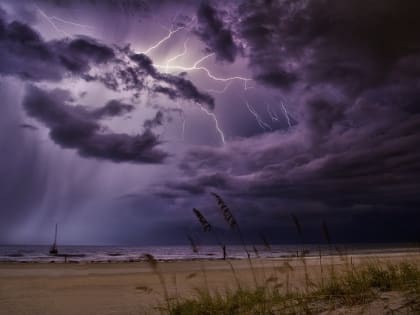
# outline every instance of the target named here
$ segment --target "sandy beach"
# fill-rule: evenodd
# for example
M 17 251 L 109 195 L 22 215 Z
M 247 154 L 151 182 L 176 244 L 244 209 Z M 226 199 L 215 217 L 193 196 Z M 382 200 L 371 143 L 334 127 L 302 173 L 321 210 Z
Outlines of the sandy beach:
M 29 314 L 33 315 L 66 314 L 153 314 L 159 312 L 154 307 L 162 303 L 163 291 L 161 283 L 149 264 L 145 262 L 134 263 L 86 263 L 82 264 L 34 263 L 0 263 L 0 314 Z M 185 297 L 194 293 L 197 288 L 223 291 L 227 288 L 234 288 L 236 283 L 227 261 L 184 261 L 158 262 L 158 269 L 163 275 L 170 297 Z M 258 280 L 266 279 L 271 276 L 275 276 L 284 284 L 286 277 L 284 267 L 286 260 L 294 270 L 289 273 L 289 289 L 303 289 L 304 281 L 304 265 L 302 259 L 297 257 L 288 259 L 254 259 L 253 264 Z M 324 271 L 332 265 L 338 270 L 349 264 L 360 265 L 368 262 L 395 263 L 406 260 L 420 264 L 420 253 L 403 253 L 322 257 L 322 264 Z M 252 274 L 247 260 L 231 260 L 237 277 L 243 285 L 253 285 Z M 308 273 L 314 281 L 321 276 L 320 257 L 307 257 L 305 261 Z

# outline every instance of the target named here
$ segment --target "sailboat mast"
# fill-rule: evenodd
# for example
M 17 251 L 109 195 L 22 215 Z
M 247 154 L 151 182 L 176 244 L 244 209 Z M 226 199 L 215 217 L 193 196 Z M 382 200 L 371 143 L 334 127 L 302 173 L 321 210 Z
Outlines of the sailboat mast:
M 54 242 L 50 249 L 49 253 L 52 255 L 57 255 L 58 253 L 56 242 L 57 242 L 57 236 L 58 224 L 56 224 L 55 227 L 55 231 Z
M 58 227 L 56 223 L 55 228 L 55 234 L 54 241 L 54 245 L 56 245 L 57 239 L 57 229 Z

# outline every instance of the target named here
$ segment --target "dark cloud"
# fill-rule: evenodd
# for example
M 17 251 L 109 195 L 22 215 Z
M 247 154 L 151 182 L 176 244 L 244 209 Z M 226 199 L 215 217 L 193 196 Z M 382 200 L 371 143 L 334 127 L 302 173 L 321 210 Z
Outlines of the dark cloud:
M 112 90 L 118 90 L 119 85 L 115 78 L 116 77 L 120 78 L 124 90 L 140 90 L 144 89 L 144 81 L 143 77 L 139 75 L 138 71 L 134 67 L 129 66 L 119 69 L 115 74 L 108 76 L 104 77 L 104 81 L 103 82 L 106 86 Z
M 177 76 L 166 74 L 159 75 L 159 80 L 172 86 L 176 88 L 176 90 L 184 99 L 191 100 L 197 103 L 202 104 L 212 110 L 216 106 L 213 98 L 210 94 L 204 93 L 199 91 L 195 85 L 190 81 L 180 76 Z
M 38 33 L 26 24 L 16 21 L 7 24 L 2 18 L 0 24 L 0 73 L 7 75 L 14 75 L 26 80 L 37 81 L 45 80 L 58 81 L 69 75 L 79 76 L 88 82 L 93 81 L 100 81 L 106 87 L 115 91 L 121 90 L 137 92 L 150 90 L 144 83 L 145 78 L 149 76 L 156 80 L 155 91 L 166 95 L 173 99 L 181 98 L 202 104 L 211 109 L 214 109 L 214 99 L 208 94 L 199 91 L 193 83 L 182 76 L 177 76 L 169 74 L 162 74 L 157 71 L 149 57 L 143 54 L 135 54 L 128 47 L 117 49 L 120 55 L 116 56 L 117 51 L 87 36 L 79 36 L 73 39 L 64 39 L 49 41 L 44 41 Z M 104 70 L 99 74 L 92 75 L 89 72 L 93 66 L 99 66 L 108 63 L 112 64 L 111 69 Z M 133 64 L 123 60 L 127 55 Z M 161 85 L 169 85 L 170 88 Z
M 94 0 L 76 0 L 78 1 L 70 0 L 61 0 L 57 1 L 53 0 L 45 0 L 42 2 L 53 4 L 58 7 L 69 8 L 74 5 L 81 6 L 87 10 L 103 10 L 104 8 L 118 14 L 122 14 L 124 16 L 134 16 L 138 17 L 145 13 L 149 13 L 152 7 L 157 7 L 163 4 L 166 1 L 158 1 L 155 3 L 150 1 L 144 0 L 121 0 L 117 1 L 111 0 L 100 0 L 102 1 Z
M 158 78 L 159 74 L 158 72 L 153 65 L 153 64 L 152 60 L 146 55 L 141 53 L 139 54 L 132 54 L 130 55 L 130 59 L 138 66 L 137 71 L 143 71 L 148 75 L 149 75 L 155 78 Z
M 369 90 L 352 103 L 338 102 L 333 99 L 323 98 L 318 94 L 305 101 L 303 115 L 290 133 L 277 132 L 229 142 L 224 148 L 197 147 L 189 151 L 179 165 L 180 178 L 168 180 L 166 184 L 156 189 L 156 194 L 164 198 L 196 198 L 197 206 L 208 205 L 209 193 L 216 190 L 228 198 L 237 210 L 239 219 L 249 228 L 259 224 L 266 227 L 282 213 L 297 212 L 312 229 L 312 238 L 322 218 L 335 218 L 331 224 L 342 241 L 350 239 L 350 227 L 358 226 L 362 234 L 372 240 L 385 239 L 385 230 L 393 227 L 391 217 L 394 212 L 399 225 L 409 216 L 412 221 L 404 227 L 396 227 L 397 238 L 408 239 L 413 238 L 420 219 L 417 212 L 420 206 L 420 199 L 417 192 L 420 184 L 418 178 L 420 170 L 420 151 L 416 145 L 420 140 L 420 114 L 414 110 L 415 88 L 385 87 L 386 91 Z M 374 236 L 363 221 L 367 217 L 372 218 L 387 213 L 378 222 L 382 229 Z M 251 210 L 257 213 L 257 217 L 247 217 L 246 213 Z
M 66 39 L 50 41 L 44 41 L 38 33 L 26 24 L 16 21 L 7 24 L 2 18 L 0 24 L 0 73 L 8 75 L 15 75 L 23 79 L 35 81 L 45 80 L 58 81 L 67 75 L 81 75 L 90 70 L 91 64 L 99 64 L 109 62 L 115 57 L 112 49 L 88 37 L 80 37 L 73 39 Z
M 136 72 L 141 75 L 147 74 L 154 78 L 158 83 L 170 85 L 174 89 L 168 89 L 167 87 L 157 86 L 153 90 L 166 95 L 173 99 L 174 98 L 182 97 L 184 99 L 193 101 L 204 105 L 210 109 L 214 109 L 214 100 L 212 96 L 206 93 L 200 92 L 192 82 L 182 76 L 178 76 L 169 74 L 165 74 L 159 73 L 153 65 L 152 60 L 147 56 L 143 54 L 131 54 L 129 58 L 138 65 Z
M 51 92 L 47 92 L 33 86 L 28 86 L 23 105 L 28 115 L 35 118 L 44 123 L 50 130 L 50 135 L 51 139 L 62 147 L 76 149 L 82 156 L 108 160 L 116 162 L 149 163 L 162 163 L 167 156 L 167 154 L 156 147 L 161 143 L 157 138 L 150 130 L 146 130 L 143 134 L 133 136 L 126 134 L 110 133 L 104 132 L 102 127 L 93 117 L 97 116 L 97 112 L 88 112 L 79 106 L 73 106 L 69 104 L 69 97 L 68 92 L 61 90 L 56 90 Z M 101 112 L 104 113 L 104 108 L 109 108 L 109 102 L 102 110 Z M 106 115 L 111 113 L 105 109 Z M 103 117 L 103 113 L 99 117 Z
M 407 213 L 419 207 L 420 201 L 415 192 L 418 186 L 419 165 L 416 161 L 420 153 L 414 145 L 420 138 L 418 108 L 419 69 L 418 64 L 420 54 L 419 35 L 416 31 L 419 21 L 418 1 L 409 1 L 402 6 L 400 2 L 362 1 L 244 1 L 238 8 L 238 28 L 245 44 L 255 78 L 262 84 L 283 89 L 297 87 L 299 96 L 292 95 L 296 104 L 291 104 L 298 113 L 297 124 L 288 134 L 277 133 L 240 140 L 223 149 L 196 148 L 191 151 L 178 166 L 183 175 L 178 181 L 170 181 L 166 187 L 172 194 L 207 194 L 215 186 L 203 180 L 213 175 L 225 173 L 219 188 L 233 198 L 258 200 L 266 210 L 271 201 L 276 200 L 278 207 L 303 202 L 320 205 L 326 214 L 338 209 L 350 215 L 359 206 L 375 209 L 374 213 L 391 208 Z M 313 211 L 311 206 L 303 206 L 300 211 L 307 213 Z M 193 183 L 193 190 L 184 183 Z
M 159 110 L 159 111 L 156 112 L 155 116 L 151 119 L 145 120 L 144 124 L 143 125 L 146 129 L 150 129 L 163 125 L 164 120 L 164 116 L 163 112 Z
M 403 2 L 393 0 L 385 2 L 374 0 L 367 3 L 361 0 L 351 1 L 324 1 L 246 1 L 239 6 L 239 29 L 248 48 L 251 66 L 256 73 L 256 77 L 264 82 L 279 86 L 300 80 L 310 85 L 327 82 L 344 89 L 348 93 L 358 93 L 362 90 L 386 82 L 395 64 L 406 57 L 420 54 L 419 35 L 416 31 L 420 25 L 419 14 L 420 4 L 414 0 Z
M 380 241 L 415 240 L 419 229 L 420 121 L 420 62 L 419 3 L 414 0 L 402 1 L 323 0 L 247 1 L 233 2 L 189 2 L 184 13 L 198 16 L 196 34 L 219 61 L 233 62 L 240 52 L 258 84 L 244 92 L 240 84 L 233 84 L 215 99 L 224 104 L 217 113 L 218 122 L 226 134 L 226 144 L 216 147 L 185 144 L 176 146 L 177 169 L 168 163 L 168 176 L 155 178 L 151 188 L 149 176 L 137 187 L 137 179 L 116 193 L 131 195 L 122 201 L 131 204 L 133 216 L 121 223 L 122 229 L 139 214 L 154 213 L 152 228 L 183 225 L 190 217 L 191 207 L 198 207 L 219 226 L 217 205 L 209 193 L 217 192 L 225 199 L 247 237 L 262 228 L 276 241 L 293 240 L 295 233 L 290 213 L 297 215 L 301 221 L 306 241 L 322 241 L 321 220 L 327 220 L 333 241 Z M 0 73 L 34 81 L 59 81 L 68 76 L 99 82 L 112 91 L 133 95 L 136 102 L 159 94 L 173 100 L 198 103 L 212 110 L 215 104 L 213 97 L 197 88 L 196 82 L 204 85 L 211 80 L 199 75 L 187 79 L 186 73 L 175 75 L 160 72 L 149 56 L 137 53 L 130 47 L 107 46 L 89 37 L 45 41 L 29 26 L 6 18 L 0 11 Z M 159 149 L 159 139 L 152 131 L 171 119 L 171 115 L 181 115 L 187 122 L 187 131 L 204 144 L 208 135 L 197 118 L 182 109 L 174 109 L 153 99 L 145 104 L 156 113 L 143 123 L 144 133 L 138 136 L 115 133 L 108 130 L 101 119 L 123 115 L 133 110 L 133 106 L 116 100 L 94 109 L 76 104 L 65 91 L 44 91 L 33 87 L 28 89 L 24 102 L 25 111 L 47 127 L 54 142 L 62 147 L 76 150 L 83 156 L 120 162 L 160 163 L 169 155 Z M 0 167 L 25 194 L 16 189 L 12 195 L 5 188 L 0 192 L 7 201 L 4 207 L 12 209 L 13 202 L 23 195 L 28 205 L 39 199 L 26 191 L 42 191 L 42 181 L 33 189 L 21 179 L 35 168 L 31 159 L 27 164 L 15 162 L 15 138 L 3 133 L 2 149 L 8 152 L 7 164 L 16 163 L 16 176 L 4 162 Z M 152 54 L 159 59 L 178 53 L 190 27 L 186 27 Z M 253 118 L 241 101 L 242 96 L 251 103 L 263 120 L 274 126 L 272 131 L 261 132 Z M 229 69 L 209 69 L 227 76 L 245 72 L 242 60 Z M 26 132 L 18 127 L 21 118 L 18 114 L 12 123 L 20 137 L 30 140 L 43 133 Z M 286 130 L 284 120 L 276 126 L 274 120 L 283 119 L 280 100 L 291 113 L 292 123 Z M 85 14 L 96 27 L 95 18 L 103 21 L 103 16 L 92 11 Z M 247 138 L 237 129 L 254 127 L 257 131 Z M 199 45 L 194 40 L 184 61 L 193 56 Z M 183 16 L 172 24 L 185 27 L 190 20 Z M 153 16 L 161 16 L 160 5 L 150 7 Z M 115 31 L 124 40 L 135 33 Z M 131 21 L 116 23 L 123 29 L 130 29 Z M 150 36 L 150 40 L 163 37 L 160 32 Z M 112 37 L 104 32 L 107 42 L 113 42 Z M 111 168 L 107 176 L 118 176 Z M 131 175 L 138 168 L 128 166 Z M 214 122 L 204 117 L 212 129 Z M 6 125 L 8 115 L 0 118 Z M 176 6 L 168 2 L 167 10 Z M 76 163 L 93 163 L 82 159 Z M 130 226 L 138 231 L 137 222 Z
M 73 73 L 85 73 L 90 70 L 90 64 L 102 64 L 113 60 L 115 56 L 113 50 L 109 47 L 101 44 L 91 38 L 83 36 L 84 37 L 79 36 L 78 38 L 71 40 L 65 40 L 54 42 L 53 45 L 57 53 L 59 59 L 66 69 Z
M 123 114 L 128 113 L 134 110 L 134 106 L 130 104 L 126 104 L 121 102 L 117 100 L 110 100 L 102 107 L 98 108 L 91 112 L 91 115 L 97 119 L 109 117 L 119 116 Z
M 170 88 L 162 86 L 157 86 L 153 88 L 154 92 L 166 95 L 169 99 L 174 100 L 178 98 L 179 96 L 179 95 L 175 89 Z
M 41 38 L 39 34 L 34 31 L 29 27 L 19 22 L 13 22 L 9 24 L 5 24 L 1 19 L 0 24 L 0 73 L 8 75 L 16 75 L 24 79 L 37 80 L 60 80 L 66 70 L 57 57 Z
M 296 74 L 287 72 L 282 69 L 278 69 L 270 72 L 270 71 L 260 74 L 256 76 L 256 80 L 257 80 L 269 86 L 286 88 L 296 82 L 298 78 Z
M 157 111 L 155 115 L 152 119 L 147 120 L 145 120 L 149 122 L 145 122 L 143 126 L 146 128 L 152 128 L 157 127 L 163 125 L 165 121 L 168 122 L 172 122 L 174 119 L 174 115 L 178 117 L 183 117 L 184 115 L 184 111 L 180 108 L 171 108 L 156 104 L 154 104 L 150 107 Z
M 216 54 L 216 58 L 223 61 L 233 62 L 235 59 L 239 49 L 234 42 L 231 31 L 226 27 L 217 10 L 207 2 L 202 2 L 197 11 L 197 17 L 199 25 L 196 33 L 200 38 L 208 47 L 208 49 Z

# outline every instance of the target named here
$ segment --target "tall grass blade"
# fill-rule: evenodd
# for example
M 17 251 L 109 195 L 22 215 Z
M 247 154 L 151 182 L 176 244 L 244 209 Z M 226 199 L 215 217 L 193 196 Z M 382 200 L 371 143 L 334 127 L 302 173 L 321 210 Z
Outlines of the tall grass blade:
M 322 229 L 324 236 L 324 237 L 328 243 L 329 244 L 331 245 L 332 243 L 328 227 L 325 221 L 326 220 L 322 220 Z
M 265 247 L 268 251 L 272 252 L 272 249 L 270 244 L 266 236 L 263 232 L 261 232 L 259 233 L 261 240 L 262 240 Z
M 215 197 L 217 203 L 221 210 L 226 222 L 227 222 L 232 230 L 236 230 L 241 241 L 245 252 L 246 252 L 249 264 L 251 269 L 254 282 L 256 287 L 258 287 L 257 279 L 251 258 L 250 253 L 248 250 L 244 239 L 238 224 L 231 211 L 227 205 L 221 197 L 217 194 L 213 192 L 210 193 Z
M 206 232 L 211 231 L 212 228 L 210 224 L 206 219 L 204 216 L 198 209 L 194 208 L 193 207 L 193 211 L 202 227 L 205 233 Z
M 290 215 L 293 221 L 299 236 L 301 239 L 303 236 L 303 231 L 300 223 L 297 217 L 293 214 Z
M 238 226 L 237 222 L 229 208 L 221 197 L 217 194 L 213 192 L 211 194 L 215 197 L 219 207 L 221 210 L 224 217 L 226 221 L 229 225 L 231 229 L 234 229 L 238 227 Z
M 195 241 L 191 235 L 187 234 L 187 237 L 190 243 L 191 248 L 193 252 L 193 253 L 197 254 L 199 252 L 198 247 Z

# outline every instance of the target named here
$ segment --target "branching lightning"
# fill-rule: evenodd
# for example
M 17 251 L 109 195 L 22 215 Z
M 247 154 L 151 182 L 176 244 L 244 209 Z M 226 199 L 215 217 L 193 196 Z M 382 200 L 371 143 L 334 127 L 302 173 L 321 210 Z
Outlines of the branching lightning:
M 253 79 L 238 76 L 226 77 L 219 77 L 211 73 L 209 69 L 203 66 L 200 66 L 201 63 L 210 57 L 214 55 L 214 53 L 211 53 L 202 57 L 194 62 L 192 66 L 171 65 L 172 62 L 188 53 L 188 49 L 187 45 L 188 39 L 184 43 L 184 48 L 182 52 L 166 60 L 164 65 L 158 64 L 154 64 L 154 67 L 158 68 L 163 69 L 167 72 L 170 70 L 178 70 L 187 72 L 190 71 L 200 70 L 205 72 L 209 78 L 215 81 L 227 82 L 223 90 L 218 93 L 224 93 L 231 84 L 233 80 L 240 80 L 244 82 L 244 90 L 248 89 L 247 83 Z M 215 128 L 220 137 L 222 143 L 225 144 L 225 136 L 223 131 L 220 127 L 217 117 L 213 112 L 211 112 L 200 104 L 200 109 L 214 121 Z M 170 29 L 166 36 L 144 51 L 143 53 L 146 54 L 157 48 L 168 40 L 177 32 L 185 28 L 185 26 L 174 29 Z M 186 120 L 184 116 L 182 123 L 182 138 L 185 139 L 185 128 Z
M 212 89 L 207 89 L 208 92 L 216 93 L 217 94 L 221 94 L 225 93 L 232 83 L 234 81 L 229 81 L 224 87 L 224 88 L 220 90 Z
M 278 121 L 279 119 L 279 118 L 275 112 L 271 110 L 270 104 L 267 104 L 267 112 L 269 115 L 272 121 Z
M 247 82 L 252 80 L 252 79 L 239 76 L 227 77 L 226 78 L 214 76 L 210 71 L 210 70 L 205 67 L 199 65 L 204 61 L 215 54 L 213 53 L 206 55 L 194 62 L 192 66 L 187 67 L 178 65 L 170 66 L 169 65 L 168 61 L 172 61 L 177 58 L 186 54 L 187 52 L 186 44 L 184 42 L 184 50 L 182 53 L 171 58 L 166 61 L 166 65 L 164 66 L 156 64 L 154 66 L 157 68 L 165 68 L 167 72 L 170 69 L 175 70 L 188 71 L 201 70 L 205 72 L 209 78 L 215 81 L 228 82 L 225 86 L 221 91 L 213 90 L 209 90 L 220 94 L 226 92 L 233 80 L 240 80 L 244 82 L 244 90 L 248 89 Z M 217 132 L 220 136 L 222 143 L 225 144 L 225 136 L 222 129 L 221 129 L 216 115 L 200 105 L 201 110 L 214 120 L 215 127 Z M 260 126 L 268 126 L 271 130 L 271 126 L 266 125 L 262 120 Z M 182 123 L 185 124 L 185 121 Z
M 249 111 L 255 118 L 259 126 L 264 130 L 272 130 L 272 127 L 263 121 L 259 114 L 256 111 L 249 103 L 247 100 L 243 99 Z
M 154 67 L 164 69 L 167 73 L 171 70 L 190 71 L 202 71 L 212 80 L 226 83 L 222 90 L 215 90 L 209 89 L 208 91 L 216 93 L 225 93 L 235 79 L 244 83 L 244 91 L 253 87 L 248 86 L 248 84 L 253 79 L 241 76 L 221 77 L 213 74 L 207 67 L 200 65 L 207 59 L 215 55 L 214 53 L 207 54 L 194 62 L 191 66 L 172 65 L 171 63 L 183 56 L 187 55 L 188 51 L 187 42 L 188 44 L 188 39 L 184 41 L 184 47 L 182 52 L 167 59 L 163 65 L 159 64 L 154 64 Z M 71 36 L 71 34 L 58 27 L 56 22 L 58 22 L 86 29 L 94 29 L 91 26 L 77 23 L 54 16 L 48 16 L 42 9 L 37 6 L 37 8 L 42 16 L 52 27 L 57 32 L 65 36 Z M 174 28 L 173 26 L 169 29 L 166 35 L 145 50 L 140 52 L 147 55 L 158 48 L 173 37 L 177 33 L 182 30 L 185 29 L 195 22 L 195 18 L 187 25 L 185 25 Z M 200 105 L 200 109 L 207 115 L 213 119 L 216 130 L 220 137 L 222 143 L 225 144 L 225 136 L 220 126 L 215 114 L 204 107 Z M 272 129 L 269 125 L 264 122 L 248 102 L 246 102 L 247 107 L 257 120 L 260 126 L 264 129 Z M 183 116 L 182 129 L 182 138 L 185 139 L 185 127 L 186 121 L 185 116 Z
M 185 28 L 185 26 L 182 26 L 175 29 L 173 29 L 171 28 L 166 36 L 157 42 L 141 53 L 146 54 L 146 55 L 150 53 L 153 50 L 157 48 L 172 37 L 175 34 L 179 31 Z
M 94 28 L 92 26 L 84 24 L 76 23 L 71 21 L 65 20 L 61 18 L 54 16 L 53 16 L 48 17 L 52 20 L 54 20 L 62 23 L 71 25 L 77 27 L 84 28 L 89 30 L 93 30 Z
M 35 5 L 37 9 L 40 14 L 52 27 L 55 31 L 65 36 L 69 37 L 72 35 L 71 34 L 58 27 L 56 23 L 54 22 L 58 22 L 76 27 L 92 30 L 94 29 L 91 25 L 82 24 L 70 21 L 54 16 L 48 16 L 39 6 Z
M 251 79 L 239 76 L 227 77 L 228 78 L 218 77 L 214 75 L 205 67 L 199 65 L 204 61 L 210 57 L 214 55 L 214 53 L 209 53 L 211 54 L 206 55 L 194 62 L 192 66 L 188 67 L 180 66 L 169 66 L 167 62 L 165 68 L 167 70 L 172 69 L 184 71 L 188 71 L 201 70 L 205 72 L 209 78 L 215 81 L 227 82 L 227 83 L 223 90 L 219 92 L 218 90 L 216 93 L 224 93 L 231 84 L 233 80 L 240 80 L 244 82 L 244 89 L 247 90 L 247 82 L 253 80 Z M 225 144 L 225 136 L 220 126 L 216 115 L 200 105 L 201 110 L 204 112 L 214 120 L 216 130 L 220 136 L 222 143 Z M 158 68 L 162 68 L 162 65 L 153 65 Z
M 187 38 L 184 43 L 184 48 L 182 52 L 166 60 L 166 67 L 165 65 L 166 72 L 168 72 L 168 68 L 170 63 L 183 56 L 186 55 L 187 51 L 187 43 L 189 39 Z
M 214 55 L 214 53 L 209 53 L 211 54 L 206 55 L 194 62 L 192 66 L 187 66 L 173 65 L 171 66 L 167 64 L 165 65 L 155 64 L 153 65 L 157 68 L 163 68 L 167 70 L 171 70 L 190 71 L 200 70 L 205 72 L 209 78 L 215 81 L 226 82 L 232 81 L 235 80 L 239 80 L 244 82 L 244 89 L 250 89 L 247 85 L 248 80 L 249 81 L 253 81 L 251 80 L 253 79 L 240 76 L 224 77 L 219 77 L 211 73 L 211 71 L 207 68 L 203 66 L 199 66 L 201 63 L 210 57 Z
M 282 111 L 289 127 L 290 129 L 292 126 L 290 116 L 283 102 L 281 102 L 280 105 L 282 109 Z M 267 112 L 269 115 L 272 121 L 279 121 L 279 118 L 276 112 L 271 109 L 270 104 L 267 104 Z
M 171 28 L 168 28 L 168 34 L 151 46 L 141 53 L 148 55 L 152 50 L 159 48 L 159 46 L 160 46 L 167 41 L 172 38 L 173 35 L 180 31 L 189 27 L 194 23 L 196 22 L 195 18 L 193 18 L 187 25 L 179 26 L 178 27 L 174 29 L 172 24 Z M 172 20 L 174 21 L 175 20 L 175 16 Z M 184 48 L 185 46 L 185 41 L 184 43 Z

